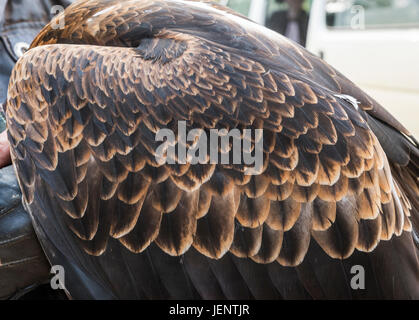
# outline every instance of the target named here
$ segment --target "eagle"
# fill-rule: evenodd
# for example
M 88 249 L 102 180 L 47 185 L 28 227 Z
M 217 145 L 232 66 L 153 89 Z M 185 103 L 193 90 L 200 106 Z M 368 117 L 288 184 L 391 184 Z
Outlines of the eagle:
M 74 3 L 42 30 L 13 69 L 9 85 L 6 115 L 12 158 L 25 205 L 49 262 L 65 269 L 65 291 L 72 299 L 322 299 L 419 298 L 418 228 L 419 224 L 419 144 L 405 128 L 378 103 L 335 69 L 297 44 L 227 8 L 207 1 L 179 0 L 89 0 Z M 197 141 L 184 141 L 178 131 L 180 124 L 204 134 L 214 130 L 225 132 L 238 129 L 245 154 L 254 155 L 260 148 L 263 159 L 261 167 L 250 175 L 248 163 L 158 161 L 157 150 L 163 145 L 155 137 L 162 130 L 171 130 L 176 137 L 171 146 L 193 148 Z M 365 277 L 365 288 L 357 288 L 352 281 L 360 269 Z M 230 139 L 226 146 L 215 146 L 224 155 L 234 149 Z M 246 136 L 244 130 L 263 133 Z M 66 21 L 62 27 L 56 21 Z

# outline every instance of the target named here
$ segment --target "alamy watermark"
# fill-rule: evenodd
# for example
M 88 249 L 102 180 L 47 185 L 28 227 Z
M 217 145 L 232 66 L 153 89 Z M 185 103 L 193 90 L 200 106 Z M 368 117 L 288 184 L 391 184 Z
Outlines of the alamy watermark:
M 352 17 L 350 24 L 352 29 L 357 30 L 364 30 L 366 26 L 366 22 L 365 9 L 362 5 L 355 5 L 351 7 L 351 11 Z
M 65 28 L 65 17 L 64 13 L 65 9 L 63 6 L 59 5 L 56 5 L 51 8 L 50 12 L 53 17 L 51 21 L 51 26 L 53 30 L 61 29 L 61 30 Z
M 351 279 L 350 285 L 353 290 L 365 290 L 365 269 L 363 266 L 359 265 L 356 265 L 351 268 L 350 272 L 354 275 Z
M 63 291 L 65 288 L 65 271 L 63 266 L 59 265 L 55 265 L 51 267 L 50 273 L 55 275 L 51 278 L 50 282 L 51 288 L 54 290 L 62 289 Z
M 179 121 L 178 126 L 177 135 L 171 130 L 167 128 L 158 130 L 155 136 L 155 141 L 162 142 L 156 150 L 155 158 L 158 165 L 169 164 L 189 164 L 193 165 L 200 164 L 244 165 L 244 174 L 249 175 L 256 175 L 262 173 L 264 160 L 263 145 L 263 129 L 245 129 L 241 131 L 238 129 L 226 130 L 228 129 L 210 129 L 206 131 L 202 129 L 193 129 L 187 132 L 187 128 L 186 121 Z

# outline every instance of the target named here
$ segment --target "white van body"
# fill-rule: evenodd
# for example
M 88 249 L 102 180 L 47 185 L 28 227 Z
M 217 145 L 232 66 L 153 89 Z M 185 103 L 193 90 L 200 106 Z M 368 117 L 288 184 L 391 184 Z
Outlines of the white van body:
M 312 5 L 307 42 L 308 50 L 323 57 L 323 59 L 333 66 L 358 85 L 384 106 L 388 110 L 409 130 L 417 137 L 419 137 L 419 0 L 389 0 L 401 6 L 413 3 L 412 10 L 416 10 L 405 24 L 393 25 L 386 25 L 385 21 L 390 19 L 385 17 L 385 12 L 376 13 L 382 15 L 383 24 L 371 27 L 362 25 L 363 21 L 368 19 L 368 12 L 363 12 L 362 7 L 355 7 L 355 4 L 351 9 L 352 19 L 350 27 L 331 27 L 327 25 L 327 6 L 333 1 L 321 0 L 314 0 Z M 351 0 L 345 0 L 340 3 L 356 3 Z M 417 14 L 417 22 L 413 21 Z M 378 10 L 384 11 L 385 8 L 379 8 Z
M 320 56 L 367 92 L 388 110 L 418 138 L 419 134 L 419 0 L 313 0 L 310 12 L 310 20 L 307 39 L 307 49 Z M 220 0 L 234 9 L 239 9 L 251 19 L 260 24 L 264 25 L 267 18 L 277 5 L 275 0 Z M 350 15 L 350 24 L 345 27 L 343 22 L 338 26 L 328 26 L 327 17 L 331 10 L 341 15 L 344 10 Z M 373 7 L 380 2 L 382 7 Z

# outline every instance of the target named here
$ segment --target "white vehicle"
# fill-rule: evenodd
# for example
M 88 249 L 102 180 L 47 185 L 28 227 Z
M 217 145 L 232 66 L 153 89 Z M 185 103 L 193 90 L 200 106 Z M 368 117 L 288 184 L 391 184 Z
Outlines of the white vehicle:
M 379 102 L 388 110 L 417 137 L 419 137 L 419 0 L 313 0 L 310 12 L 310 20 L 307 39 L 307 49 L 321 57 L 357 84 Z M 232 8 L 240 12 L 256 22 L 264 25 L 273 12 L 281 8 L 276 0 L 220 0 Z
M 307 48 L 312 52 L 321 56 L 329 63 L 362 88 L 394 115 L 414 136 L 419 137 L 419 0 L 314 0 L 312 5 L 307 42 Z

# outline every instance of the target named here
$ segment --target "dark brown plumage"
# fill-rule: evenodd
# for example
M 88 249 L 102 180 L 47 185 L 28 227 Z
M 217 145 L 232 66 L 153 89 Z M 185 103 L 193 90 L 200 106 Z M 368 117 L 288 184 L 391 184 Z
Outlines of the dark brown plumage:
M 334 272 L 335 259 L 369 259 L 368 265 L 383 259 L 403 259 L 409 268 L 390 264 L 374 277 L 380 279 L 368 292 L 370 297 L 419 297 L 419 264 L 412 238 L 412 225 L 419 227 L 418 145 L 405 129 L 378 104 L 326 63 L 281 36 L 255 24 L 218 5 L 186 1 L 90 1 L 75 3 L 65 11 L 65 29 L 56 29 L 46 26 L 14 68 L 9 88 L 7 119 L 13 159 L 23 193 L 37 232 L 52 264 L 66 266 L 68 293 L 76 298 L 184 298 L 188 297 L 217 298 L 330 298 L 341 297 L 340 288 L 323 288 L 323 293 L 316 292 L 304 274 L 309 269 L 322 287 L 327 279 L 317 265 L 319 260 L 330 270 L 329 277 L 346 278 L 349 268 Z M 256 176 L 246 176 L 242 165 L 181 164 L 160 166 L 154 157 L 159 143 L 153 139 L 159 128 L 176 129 L 179 120 L 186 120 L 188 128 L 264 129 L 264 171 Z M 395 276 L 399 283 L 391 293 L 382 288 Z M 390 239 L 394 245 L 385 251 L 379 241 Z M 360 103 L 355 105 L 347 95 L 354 97 Z M 349 282 L 342 285 L 348 294 Z M 289 280 L 290 291 L 283 290 Z

